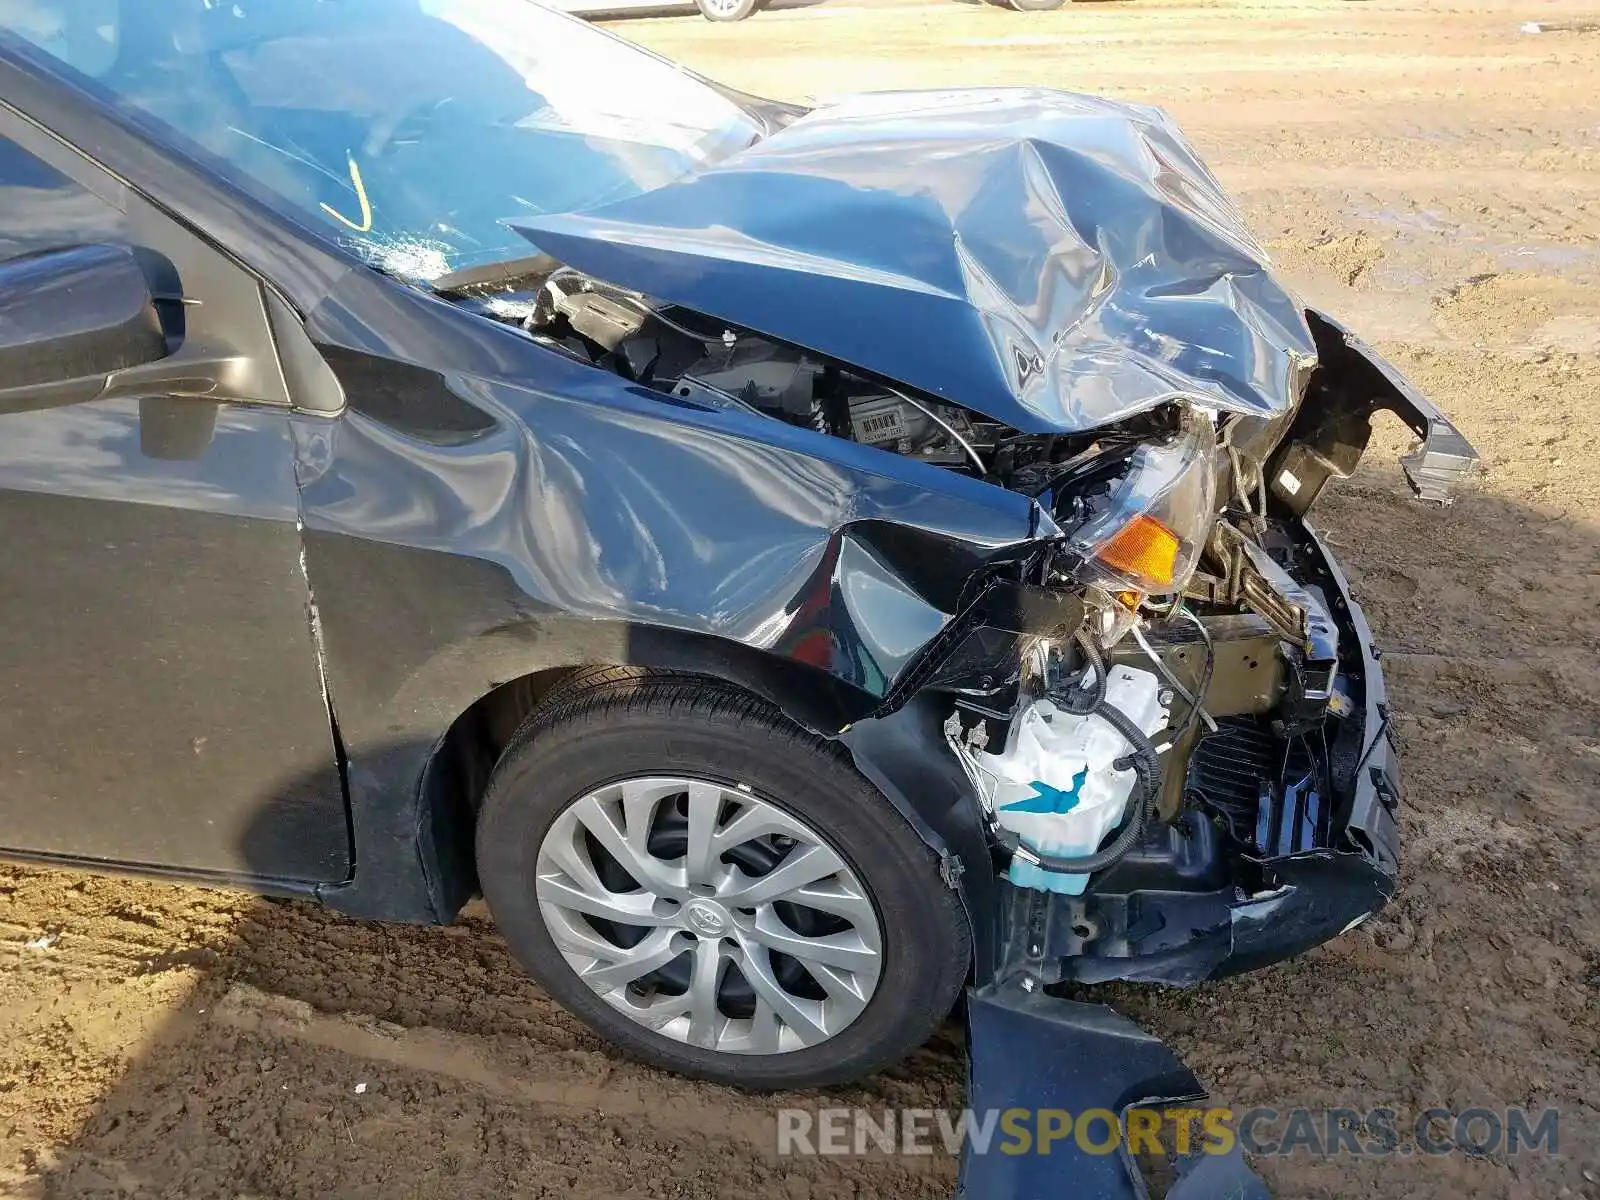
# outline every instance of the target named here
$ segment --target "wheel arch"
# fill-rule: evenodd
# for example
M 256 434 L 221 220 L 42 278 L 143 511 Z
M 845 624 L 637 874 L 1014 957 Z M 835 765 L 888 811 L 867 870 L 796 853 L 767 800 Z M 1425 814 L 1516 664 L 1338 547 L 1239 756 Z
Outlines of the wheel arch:
M 415 849 L 417 866 L 425 877 L 434 920 L 446 924 L 478 889 L 473 846 L 476 815 L 490 774 L 513 735 L 535 709 L 583 675 L 610 667 L 699 676 L 731 685 L 768 701 L 793 721 L 815 732 L 830 733 L 860 718 L 881 701 L 832 675 L 790 658 L 710 635 L 650 626 L 628 626 L 614 643 L 623 653 L 559 663 L 544 662 L 487 689 L 457 714 L 429 752 L 415 787 Z

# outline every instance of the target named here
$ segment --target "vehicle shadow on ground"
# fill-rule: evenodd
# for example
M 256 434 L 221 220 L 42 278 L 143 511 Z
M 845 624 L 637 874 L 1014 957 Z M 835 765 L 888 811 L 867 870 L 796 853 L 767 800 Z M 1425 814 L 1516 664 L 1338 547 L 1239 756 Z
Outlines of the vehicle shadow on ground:
M 17 951 L 6 998 L 0 1147 L 22 1164 L 0 1180 L 0 1196 L 335 1196 L 812 1197 L 947 1197 L 955 1179 L 950 1158 L 778 1158 L 775 1117 L 780 1107 L 953 1108 L 962 1104 L 965 1065 L 957 1031 L 947 1030 L 900 1067 L 838 1093 L 754 1097 L 645 1069 L 616 1056 L 522 976 L 478 904 L 450 929 L 371 924 L 342 919 L 314 905 L 19 868 L 0 877 L 5 935 L 20 947 L 26 921 L 58 938 L 49 949 Z M 1584 1194 L 1584 1147 L 1598 1144 L 1600 1005 L 1600 835 L 1592 800 L 1600 791 L 1600 533 L 1479 492 L 1442 511 L 1410 503 L 1394 471 L 1369 470 L 1325 500 L 1318 513 L 1384 648 L 1406 788 L 1404 890 L 1382 917 L 1291 964 L 1184 992 L 1116 985 L 1099 994 L 1167 1039 L 1228 1105 L 1394 1107 L 1406 1115 L 1428 1107 L 1561 1107 L 1563 1158 L 1278 1158 L 1259 1165 L 1279 1194 L 1433 1197 Z

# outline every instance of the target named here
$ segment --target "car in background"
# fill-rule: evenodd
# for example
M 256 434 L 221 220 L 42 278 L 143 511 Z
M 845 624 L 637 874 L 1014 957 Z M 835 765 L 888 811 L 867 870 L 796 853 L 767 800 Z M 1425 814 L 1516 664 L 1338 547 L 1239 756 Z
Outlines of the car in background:
M 765 7 L 769 0 L 683 0 L 679 3 L 668 3 L 661 0 L 561 0 L 554 6 L 575 15 L 590 18 L 631 15 L 666 15 L 696 10 L 708 20 L 718 22 L 734 22 L 746 19 Z

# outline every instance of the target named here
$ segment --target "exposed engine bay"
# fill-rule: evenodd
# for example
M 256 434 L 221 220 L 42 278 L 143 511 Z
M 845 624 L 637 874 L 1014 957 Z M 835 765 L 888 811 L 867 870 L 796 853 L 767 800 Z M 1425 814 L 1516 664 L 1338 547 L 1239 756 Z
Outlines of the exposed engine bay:
M 1365 440 L 1350 431 L 1350 382 L 1308 361 L 1288 410 L 1274 417 L 1212 411 L 1181 398 L 1085 433 L 1025 434 L 981 414 L 775 339 L 593 279 L 542 257 L 519 279 L 445 289 L 552 349 L 698 408 L 746 411 L 946 468 L 1031 497 L 1056 528 L 1034 557 L 969 587 L 961 608 L 884 710 L 918 692 L 943 696 L 944 738 L 979 798 L 990 843 L 1007 863 L 1002 939 L 1007 969 L 1042 984 L 1132 978 L 1183 984 L 1290 955 L 1375 911 L 1391 894 L 1396 856 L 1389 812 L 1398 793 L 1381 692 L 1363 681 L 1368 638 L 1333 566 L 1300 518 L 1328 478 L 1351 470 Z M 1306 871 L 1330 873 L 1317 883 L 1317 912 L 1252 931 L 1246 914 L 1292 897 Z M 1026 591 L 1034 617 L 995 621 L 996 595 Z M 1336 360 L 1342 330 L 1314 325 Z
M 783 228 L 779 254 L 719 232 L 718 197 L 741 232 L 751 197 L 713 171 L 688 203 L 543 218 L 514 226 L 542 251 L 508 278 L 435 280 L 433 285 L 556 352 L 690 408 L 764 422 L 773 420 L 931 467 L 882 466 L 916 495 L 939 496 L 941 470 L 1001 489 L 1027 534 L 952 571 L 933 535 L 888 571 L 848 510 L 836 513 L 811 583 L 782 615 L 804 614 L 823 663 L 858 663 L 831 640 L 834 619 L 858 629 L 871 606 L 849 607 L 882 579 L 916 574 L 933 618 L 910 640 L 892 619 L 880 630 L 918 647 L 868 679 L 871 701 L 837 723 L 800 722 L 844 745 L 864 776 L 925 825 L 944 883 L 963 898 L 975 944 L 973 1100 L 1057 1097 L 1061 1081 L 1119 1064 L 1080 1091 L 1120 1097 L 1200 1093 L 1168 1054 L 1143 1062 L 1127 1028 L 1068 1000 L 1072 986 L 1121 979 L 1185 986 L 1292 957 L 1366 920 L 1394 895 L 1399 869 L 1399 771 L 1376 648 L 1342 574 L 1303 518 L 1329 480 L 1354 471 L 1380 408 L 1400 415 L 1421 443 L 1401 464 L 1418 495 L 1443 502 L 1477 457 L 1449 420 L 1357 339 L 1274 284 L 1242 232 L 1227 233 L 1183 195 L 1160 193 L 1163 217 L 1193 230 L 1170 260 L 1130 252 L 1146 242 L 1107 233 L 1127 216 L 1119 201 L 1102 211 L 1092 254 L 1059 250 L 1084 234 L 1064 223 L 1032 257 L 1005 238 L 964 239 L 959 210 L 897 258 L 837 218 Z M 989 286 L 995 274 L 1035 272 L 1048 263 L 1031 299 L 1054 289 L 1073 302 L 1048 312 Z M 1044 1194 L 1006 1183 L 966 1159 L 962 1179 L 973 1195 Z M 1093 1194 L 1130 1195 L 1121 1165 L 1085 1162 Z M 868 587 L 833 572 L 829 557 L 848 538 Z M 769 172 L 774 189 L 810 186 L 779 158 Z M 1035 1095 L 1015 1064 L 1051 1055 Z M 837 449 L 786 436 L 827 461 Z M 882 322 L 841 320 L 841 312 L 883 313 Z M 1250 1175 L 1237 1157 L 1225 1192 Z
M 1068 469 L 1086 462 L 1085 449 L 1130 448 L 1174 423 L 1176 412 L 1159 413 L 1085 435 L 1025 434 L 964 408 L 902 388 L 824 356 L 681 308 L 659 305 L 644 296 L 541 259 L 523 277 L 486 285 L 457 285 L 461 294 L 488 314 L 521 327 L 542 344 L 679 399 L 709 408 L 742 409 L 959 471 L 1029 495 L 1043 495 Z M 448 278 L 434 285 L 451 291 Z

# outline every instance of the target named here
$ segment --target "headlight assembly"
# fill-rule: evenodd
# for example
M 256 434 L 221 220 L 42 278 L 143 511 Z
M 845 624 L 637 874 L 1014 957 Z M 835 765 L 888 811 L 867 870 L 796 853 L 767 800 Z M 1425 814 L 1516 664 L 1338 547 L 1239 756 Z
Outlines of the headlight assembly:
M 1139 446 L 1129 458 L 1126 471 L 1102 494 L 1086 498 L 1087 517 L 1068 539 L 1078 561 L 1072 573 L 1082 582 L 1098 585 L 1112 592 L 1130 591 L 1157 596 L 1178 593 L 1192 576 L 1215 518 L 1214 495 L 1218 450 L 1215 429 L 1202 415 L 1189 413 L 1177 434 Z

